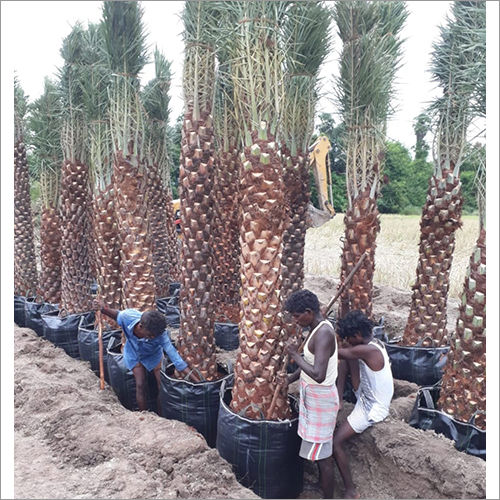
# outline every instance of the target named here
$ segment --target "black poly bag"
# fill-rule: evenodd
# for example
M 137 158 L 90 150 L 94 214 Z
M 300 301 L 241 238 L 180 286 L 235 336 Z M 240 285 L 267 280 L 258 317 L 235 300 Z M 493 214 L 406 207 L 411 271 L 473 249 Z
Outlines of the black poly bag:
M 165 298 L 161 298 L 156 300 L 157 309 L 166 316 L 167 325 L 173 328 L 179 328 L 180 324 L 180 308 L 176 305 L 178 302 L 178 297 L 167 297 Z
M 447 360 L 447 356 L 450 346 L 438 347 L 402 346 L 390 342 L 384 343 L 391 362 L 392 375 L 395 379 L 404 380 L 415 383 L 420 386 L 430 386 L 436 384 L 442 379 Z
M 25 296 L 14 295 L 14 320 L 16 324 L 20 327 L 25 327 L 25 303 L 27 299 Z
M 225 382 L 220 389 L 220 404 L 217 431 L 217 443 L 216 447 L 220 455 L 231 464 L 237 479 L 242 485 L 249 488 L 262 498 L 296 498 L 301 492 L 303 488 L 303 460 L 299 455 L 301 440 L 297 433 L 298 417 L 283 421 L 259 420 L 252 420 L 233 412 L 229 407 L 231 399 L 231 388 L 226 388 Z M 297 400 L 290 396 L 292 408 L 297 409 Z
M 79 324 L 82 318 L 89 322 L 94 320 L 94 312 L 90 312 L 74 314 L 70 314 L 64 317 L 58 317 L 59 311 L 45 313 L 41 315 L 43 323 L 43 336 L 57 346 L 63 348 L 68 355 L 79 360 L 78 331 Z
M 229 366 L 227 370 L 219 366 L 219 371 L 225 373 L 224 377 L 212 382 L 201 382 L 197 383 L 173 378 L 174 365 L 170 363 L 161 373 L 160 398 L 161 414 L 164 418 L 179 420 L 195 428 L 199 433 L 203 435 L 210 447 L 215 447 L 217 430 L 217 421 L 219 409 L 219 393 L 222 383 L 227 380 L 232 380 L 234 376 Z
M 239 329 L 238 324 L 228 322 L 228 323 L 215 322 L 214 329 L 214 333 L 215 341 L 216 345 L 225 350 L 230 351 L 239 348 Z
M 109 383 L 123 406 L 132 411 L 138 410 L 136 395 L 136 387 L 135 378 L 131 370 L 128 370 L 123 360 L 123 356 L 121 352 L 121 338 L 111 337 L 107 347 L 107 364 Z M 146 391 L 146 402 L 148 410 L 157 411 L 157 403 L 158 387 L 154 373 L 146 371 L 147 376 Z
M 47 313 L 58 310 L 58 305 L 44 302 L 40 303 L 35 302 L 35 298 L 28 298 L 25 302 L 25 327 L 30 328 L 36 332 L 38 336 L 43 336 L 43 321 L 41 315 Z
M 475 414 L 468 423 L 456 420 L 442 411 L 436 409 L 436 405 L 439 398 L 440 386 L 432 386 L 430 387 L 423 387 L 418 390 L 415 404 L 410 417 L 409 424 L 413 427 L 424 430 L 434 430 L 437 434 L 442 434 L 449 439 L 453 440 L 455 448 L 466 453 L 480 458 L 486 461 L 486 431 L 480 429 L 474 425 Z
M 98 332 L 95 327 L 93 321 L 90 322 L 86 321 L 86 318 L 82 317 L 78 330 L 78 343 L 80 358 L 85 361 L 89 361 L 92 371 L 98 376 L 100 376 L 99 369 L 99 351 Z M 109 383 L 109 377 L 107 367 L 107 358 L 108 356 L 106 347 L 108 344 L 110 339 L 113 338 L 120 340 L 121 338 L 121 329 L 115 330 L 103 330 L 102 334 L 103 350 L 104 379 Z
M 180 294 L 180 290 L 181 284 L 177 282 L 173 282 L 169 284 L 169 294 L 171 297 L 175 297 L 178 298 Z

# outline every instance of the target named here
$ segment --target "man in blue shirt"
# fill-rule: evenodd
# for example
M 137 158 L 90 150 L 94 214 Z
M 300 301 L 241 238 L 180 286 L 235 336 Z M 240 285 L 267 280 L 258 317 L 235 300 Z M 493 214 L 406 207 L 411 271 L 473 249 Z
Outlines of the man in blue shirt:
M 108 308 L 101 303 L 97 303 L 97 309 L 107 316 L 115 320 L 124 332 L 126 340 L 123 350 L 123 360 L 127 368 L 133 372 L 136 383 L 136 397 L 139 410 L 146 410 L 147 406 L 145 394 L 146 386 L 146 370 L 153 371 L 160 391 L 160 370 L 164 350 L 178 372 L 186 378 L 196 382 L 201 380 L 190 370 L 187 364 L 181 357 L 171 342 L 166 326 L 166 320 L 164 315 L 158 311 L 149 310 L 142 313 L 134 309 L 127 309 L 120 311 Z

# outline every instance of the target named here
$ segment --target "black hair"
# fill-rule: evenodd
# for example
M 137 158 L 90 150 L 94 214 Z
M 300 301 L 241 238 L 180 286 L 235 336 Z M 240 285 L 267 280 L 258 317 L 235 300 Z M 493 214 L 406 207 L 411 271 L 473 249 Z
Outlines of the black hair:
M 141 322 L 143 327 L 155 337 L 160 336 L 165 330 L 167 325 L 165 316 L 158 311 L 153 310 L 149 310 L 144 312 L 141 316 Z
M 295 291 L 288 297 L 285 303 L 285 310 L 291 313 L 302 313 L 309 309 L 315 313 L 319 312 L 320 308 L 320 304 L 318 298 L 315 294 L 305 288 L 304 290 Z
M 359 332 L 363 338 L 368 338 L 371 336 L 374 323 L 368 319 L 366 315 L 361 310 L 352 310 L 344 318 L 339 320 L 337 324 L 337 332 L 342 339 L 349 337 L 354 337 Z

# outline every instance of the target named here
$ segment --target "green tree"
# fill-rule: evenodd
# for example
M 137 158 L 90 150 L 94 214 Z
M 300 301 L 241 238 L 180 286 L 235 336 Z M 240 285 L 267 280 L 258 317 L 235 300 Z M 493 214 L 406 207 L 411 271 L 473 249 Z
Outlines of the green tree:
M 416 138 L 416 142 L 414 147 L 415 155 L 415 159 L 421 159 L 426 160 L 428 155 L 429 149 L 429 145 L 425 141 L 425 137 L 429 131 L 431 127 L 431 117 L 425 111 L 416 117 L 413 126 Z
M 172 195 L 173 199 L 179 198 L 178 189 L 181 142 L 182 132 L 183 116 L 181 113 L 173 126 L 168 125 L 167 136 L 167 140 L 168 154 L 170 166 L 170 172 Z

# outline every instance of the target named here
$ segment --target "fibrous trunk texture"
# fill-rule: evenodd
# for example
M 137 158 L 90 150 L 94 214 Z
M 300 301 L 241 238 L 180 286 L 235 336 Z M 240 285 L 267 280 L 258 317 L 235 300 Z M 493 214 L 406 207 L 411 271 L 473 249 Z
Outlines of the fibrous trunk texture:
M 182 159 L 179 174 L 180 203 L 183 236 L 181 256 L 180 329 L 177 346 L 180 354 L 190 367 L 199 370 L 206 380 L 215 380 L 218 375 L 215 353 L 213 288 L 214 284 L 213 261 L 212 222 L 213 198 L 211 193 L 214 172 L 213 133 L 213 125 L 211 115 L 202 112 L 199 120 L 193 119 L 193 115 L 190 111 L 185 114 L 182 139 Z
M 463 201 L 461 194 L 461 184 L 459 178 L 453 175 L 451 170 L 444 170 L 441 177 L 432 176 L 429 185 L 426 202 L 423 209 L 420 227 L 419 261 L 417 266 L 416 281 L 412 288 L 412 298 L 409 316 L 403 338 L 405 344 L 414 345 L 422 341 L 424 346 L 439 346 L 448 344 L 448 336 L 446 328 L 447 317 L 446 308 L 449 286 L 449 277 L 455 245 L 455 232 L 462 225 L 460 221 Z
M 61 251 L 62 274 L 61 281 L 61 312 L 70 314 L 90 311 L 92 307 L 91 285 L 93 280 L 90 265 L 90 258 L 89 243 L 91 227 L 89 203 L 90 199 L 88 167 L 78 161 L 74 162 L 67 160 L 63 163 L 61 175 L 61 214 L 62 228 Z
M 236 148 L 231 151 L 222 151 L 219 155 L 214 184 L 215 202 L 216 206 L 213 225 L 214 241 L 214 257 L 215 291 L 214 295 L 218 321 L 229 321 L 235 323 L 239 323 L 240 281 L 240 264 L 239 260 L 240 250 L 239 238 L 240 218 L 238 180 L 239 176 L 239 167 L 238 152 Z
M 474 414 L 478 413 L 474 424 L 483 429 L 486 429 L 486 244 L 486 231 L 482 229 L 475 248 L 471 256 L 464 285 L 464 289 L 455 333 L 451 340 L 451 346 L 445 372 L 443 378 L 439 404 L 442 409 L 460 421 L 468 422 Z
M 285 386 L 278 389 L 275 407 L 271 415 L 269 411 L 277 385 L 276 375 L 283 370 L 283 348 L 281 308 L 281 264 L 285 210 L 284 205 L 284 192 L 281 159 L 272 136 L 268 133 L 268 140 L 257 139 L 258 135 L 255 131 L 252 135 L 254 144 L 250 147 L 245 147 L 240 176 L 240 191 L 242 215 L 242 222 L 240 234 L 241 256 L 240 260 L 242 291 L 241 301 L 242 317 L 240 324 L 240 351 L 235 367 L 235 382 L 231 407 L 236 412 L 243 412 L 250 418 L 282 419 L 288 417 L 290 411 Z
M 22 296 L 32 296 L 36 294 L 38 290 L 38 280 L 36 264 L 33 225 L 31 208 L 29 174 L 26 153 L 26 148 L 24 142 L 16 142 L 14 146 L 14 202 L 15 206 L 14 215 L 14 294 Z
M 179 265 L 180 257 L 179 255 L 180 251 L 180 243 L 175 224 L 175 216 L 172 201 L 173 203 L 173 199 L 171 190 L 169 186 L 166 190 L 166 216 L 167 244 L 167 250 L 170 262 L 170 279 L 173 281 L 178 282 L 180 278 L 180 263 Z
M 350 310 L 361 310 L 370 319 L 372 315 L 373 281 L 375 262 L 376 238 L 380 228 L 379 212 L 375 198 L 369 196 L 370 188 L 368 187 L 353 200 L 352 205 L 347 211 L 344 219 L 345 229 L 345 237 L 341 261 L 341 283 L 345 280 L 362 256 L 366 250 L 367 254 L 362 263 L 347 285 L 340 298 L 339 317 L 343 318 Z
M 129 154 L 125 157 L 120 149 L 115 155 L 113 169 L 116 198 L 116 215 L 120 244 L 122 299 L 122 303 L 125 308 L 133 308 L 143 311 L 155 308 L 155 293 L 151 244 L 148 227 L 147 210 L 147 176 L 136 155 Z M 131 145 L 130 150 L 134 150 Z
M 120 273 L 120 244 L 115 213 L 115 195 L 113 184 L 109 183 L 103 190 L 98 190 L 94 198 L 95 244 L 97 260 L 97 281 L 99 289 L 99 295 L 102 300 L 108 307 L 120 310 L 122 305 L 121 301 L 122 289 Z
M 166 297 L 169 292 L 169 284 L 173 281 L 170 271 L 172 267 L 171 256 L 171 246 L 168 241 L 171 236 L 168 231 L 168 224 L 174 224 L 171 218 L 172 210 L 168 211 L 167 203 L 169 202 L 166 189 L 160 175 L 156 164 L 148 165 L 148 209 L 149 227 L 152 245 L 153 271 L 155 282 L 156 297 Z
M 42 209 L 40 230 L 41 238 L 41 269 L 40 294 L 45 302 L 59 305 L 61 298 L 61 220 L 58 211 L 55 207 L 49 205 Z

